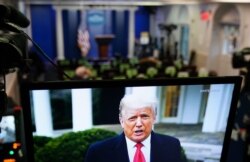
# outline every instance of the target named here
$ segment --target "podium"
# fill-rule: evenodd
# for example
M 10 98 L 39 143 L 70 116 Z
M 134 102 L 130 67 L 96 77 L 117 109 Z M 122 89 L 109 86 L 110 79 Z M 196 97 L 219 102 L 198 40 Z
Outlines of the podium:
M 114 35 L 110 34 L 108 35 L 96 35 L 95 38 L 96 42 L 97 42 L 99 54 L 99 58 L 106 58 L 108 57 L 108 53 L 109 45 L 112 41 L 114 39 Z

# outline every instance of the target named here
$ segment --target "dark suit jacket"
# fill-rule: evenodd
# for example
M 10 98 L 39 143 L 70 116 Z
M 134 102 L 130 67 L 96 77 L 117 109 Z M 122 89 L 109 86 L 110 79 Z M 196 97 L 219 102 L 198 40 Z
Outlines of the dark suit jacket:
M 125 136 L 123 132 L 122 134 L 112 138 L 92 144 L 88 150 L 86 155 L 85 158 L 85 162 L 129 162 L 129 160 L 126 143 Z M 181 153 L 181 149 L 179 140 L 173 137 L 162 135 L 152 132 L 151 135 L 151 162 L 180 162 Z

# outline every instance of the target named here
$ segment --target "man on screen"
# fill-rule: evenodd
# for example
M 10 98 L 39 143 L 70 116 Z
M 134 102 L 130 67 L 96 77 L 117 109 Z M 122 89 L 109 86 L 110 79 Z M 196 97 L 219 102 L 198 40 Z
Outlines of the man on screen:
M 123 133 L 115 137 L 102 141 L 92 144 L 88 150 L 85 158 L 85 162 L 180 162 L 181 156 L 181 149 L 179 140 L 173 137 L 158 134 L 153 131 L 153 126 L 155 122 L 156 116 L 156 101 L 146 100 L 137 95 L 125 95 L 122 99 L 120 103 L 119 112 L 120 110 L 119 117 L 120 123 L 123 129 Z

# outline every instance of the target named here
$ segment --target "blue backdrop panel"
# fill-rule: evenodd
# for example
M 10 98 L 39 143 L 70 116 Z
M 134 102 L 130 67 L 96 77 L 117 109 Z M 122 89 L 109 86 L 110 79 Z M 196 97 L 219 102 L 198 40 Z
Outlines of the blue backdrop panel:
M 80 11 L 63 11 L 63 20 L 64 44 L 65 58 L 71 59 L 76 58 L 76 59 L 81 57 L 80 52 L 77 46 L 77 31 L 79 27 L 84 26 L 89 30 L 90 38 L 91 48 L 89 52 L 88 57 L 93 58 L 99 58 L 97 45 L 95 40 L 95 36 L 99 34 L 114 34 L 115 38 L 110 45 L 109 54 L 111 57 L 116 53 L 118 53 L 124 57 L 127 57 L 128 53 L 128 22 L 129 16 L 128 11 L 111 11 L 90 10 L 85 13 L 86 16 L 81 23 L 81 15 Z M 55 22 L 56 15 L 55 11 L 51 5 L 31 5 L 31 20 L 32 34 L 33 38 L 46 53 L 51 59 L 55 59 L 57 55 L 56 52 L 56 20 Z M 145 8 L 141 7 L 136 13 L 135 22 L 135 37 L 139 38 L 141 31 L 149 31 L 149 13 Z
M 32 5 L 31 8 L 31 17 L 32 37 L 34 41 L 38 44 L 51 59 L 55 59 L 56 57 L 56 45 L 55 36 L 56 38 L 55 31 L 55 11 L 53 10 L 51 5 L 45 5 L 41 6 L 37 5 Z M 47 61 L 44 57 L 40 57 L 45 61 Z
M 139 39 L 140 37 L 140 33 L 144 31 L 150 32 L 150 20 L 149 15 L 150 17 L 149 11 L 144 7 L 140 7 L 139 10 L 137 10 L 135 14 L 136 14 L 135 17 L 135 35 L 136 39 Z
M 96 35 L 105 34 L 105 30 L 104 32 L 106 21 L 105 12 L 100 10 L 90 10 L 88 11 L 87 12 L 87 16 L 86 21 L 87 27 L 89 31 L 90 39 L 91 48 L 89 52 L 88 57 L 93 58 L 98 58 L 99 56 L 97 42 L 96 44 L 95 37 Z
M 63 13 L 63 21 L 64 45 L 64 50 L 65 58 L 70 59 L 77 59 L 81 58 L 80 50 L 78 49 L 77 44 L 77 34 L 78 28 L 80 21 L 80 13 L 79 11 L 71 10 L 63 10 L 62 15 Z
M 85 23 L 87 24 L 88 31 L 89 29 L 91 48 L 88 57 L 94 58 L 98 58 L 99 56 L 98 46 L 96 41 L 95 38 L 98 35 L 113 34 L 112 29 L 112 25 L 113 21 L 112 20 L 111 11 L 107 10 L 91 10 L 87 11 Z M 111 56 L 113 52 L 112 51 L 112 44 L 110 44 L 109 49 L 109 56 Z
M 113 42 L 113 48 L 114 54 L 117 54 L 123 57 L 127 57 L 128 53 L 128 12 L 126 11 L 114 11 L 112 12 L 113 26 L 113 31 L 115 35 L 115 38 Z

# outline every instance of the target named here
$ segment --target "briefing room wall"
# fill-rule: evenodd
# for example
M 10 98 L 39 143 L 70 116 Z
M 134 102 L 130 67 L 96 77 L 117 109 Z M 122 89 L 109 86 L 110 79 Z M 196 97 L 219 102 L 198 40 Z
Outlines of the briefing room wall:
M 214 21 L 214 16 L 219 5 L 225 5 L 226 4 L 204 4 L 200 5 L 186 5 L 188 12 L 188 20 L 190 28 L 189 46 L 189 50 L 195 50 L 197 53 L 197 60 L 202 60 L 195 63 L 200 67 L 205 67 L 209 69 L 210 62 L 208 61 L 211 54 L 211 50 L 215 47 L 212 47 L 213 37 L 212 33 L 214 29 L 213 27 Z M 55 37 L 56 33 L 55 30 L 55 14 L 53 6 L 47 5 L 31 5 L 32 31 L 32 35 L 35 41 L 37 41 L 48 55 L 53 59 L 56 57 Z M 149 30 L 152 35 L 160 36 L 161 34 L 157 26 L 159 22 L 174 23 L 178 23 L 178 19 L 176 19 L 176 15 L 180 12 L 181 5 L 166 5 L 168 6 L 158 7 L 155 14 L 149 14 L 145 12 L 144 18 L 146 17 L 146 19 L 142 19 L 138 16 L 138 13 L 144 13 L 141 11 L 136 13 L 136 24 L 142 24 L 141 26 L 135 25 L 135 32 L 136 38 L 142 30 Z M 249 10 L 249 4 L 232 4 L 238 7 L 240 14 L 240 24 L 239 49 L 250 46 L 250 38 L 247 36 L 250 34 L 250 30 L 249 25 L 250 25 L 250 21 L 247 17 Z M 115 44 L 122 44 L 123 49 L 119 46 L 115 46 L 114 52 L 120 53 L 122 51 L 127 48 L 128 37 L 124 37 L 123 42 L 119 42 L 122 40 L 115 40 Z M 66 58 L 78 57 L 75 51 L 74 54 L 69 54 L 74 51 L 69 50 L 73 48 L 76 50 L 76 46 L 68 46 L 71 45 L 66 43 L 64 44 Z M 120 31 L 116 31 L 119 29 L 118 26 L 123 26 L 124 29 L 128 29 L 128 21 L 126 20 L 117 25 L 116 26 L 112 25 L 112 30 L 118 35 L 125 34 Z M 203 9 L 205 9 L 211 12 L 210 17 L 208 21 L 202 21 L 200 15 L 200 14 Z M 37 13 L 38 8 L 45 8 L 44 10 L 49 11 L 45 14 L 41 14 Z M 64 28 L 64 36 L 69 35 L 69 37 L 73 37 L 73 35 L 67 34 Z M 112 16 L 112 22 L 119 23 L 114 21 L 114 16 Z M 145 29 L 138 30 L 140 27 L 144 27 Z M 68 32 L 72 33 L 72 30 L 68 30 Z M 47 37 L 45 42 L 43 37 Z M 70 21 L 65 19 L 62 21 Z M 51 15 L 45 17 L 44 15 Z M 93 45 L 92 50 L 95 49 Z M 43 21 L 44 18 L 47 21 Z M 75 26 L 70 28 L 76 28 Z M 127 30 L 121 30 L 126 32 Z M 49 25 L 51 29 L 48 28 Z M 68 39 L 64 41 L 69 41 Z M 114 47 L 114 41 L 113 44 Z
M 56 52 L 56 46 L 55 23 L 55 13 L 53 9 L 51 8 L 54 6 L 48 5 L 42 5 L 44 6 L 36 5 L 31 5 L 30 10 L 31 8 L 31 20 L 32 36 L 33 40 L 38 44 L 51 59 L 55 59 L 57 55 Z M 45 60 L 43 57 L 42 59 L 45 61 Z
M 160 38 L 164 36 L 167 41 L 169 38 L 168 34 L 167 34 L 166 30 L 160 30 L 159 28 L 159 24 L 171 25 L 172 24 L 176 25 L 176 29 L 171 31 L 170 37 L 170 45 L 173 50 L 174 46 L 174 43 L 177 42 L 178 44 L 177 54 L 180 54 L 182 49 L 180 47 L 181 41 L 180 41 L 183 37 L 181 38 L 182 33 L 182 29 L 185 27 L 189 32 L 185 33 L 188 39 L 186 48 L 185 49 L 185 53 L 189 54 L 189 49 L 192 49 L 192 42 L 190 42 L 196 39 L 192 33 L 193 30 L 192 27 L 196 27 L 195 25 L 191 27 L 192 19 L 191 21 L 190 10 L 190 5 L 168 5 L 164 6 L 158 7 L 154 15 L 151 16 L 151 22 L 150 27 L 152 32 L 156 37 Z M 188 59 L 185 54 L 183 56 Z
M 88 57 L 98 57 L 98 52 L 97 45 L 94 38 L 96 34 L 114 34 L 116 38 L 113 41 L 112 45 L 110 52 L 113 54 L 117 53 L 121 53 L 125 58 L 128 54 L 128 35 L 129 15 L 127 10 L 122 11 L 114 10 L 97 10 L 93 9 L 89 10 L 82 10 L 63 9 L 62 13 L 63 37 L 64 43 L 63 47 L 65 58 L 71 59 L 72 58 L 80 58 L 79 50 L 77 48 L 77 30 L 81 24 L 85 24 L 90 31 L 90 37 L 91 48 L 89 52 Z M 59 55 L 56 53 L 57 45 L 57 36 L 58 32 L 56 28 L 56 6 L 52 5 L 39 5 L 35 4 L 33 5 L 29 5 L 31 18 L 31 26 L 32 36 L 36 42 L 40 45 L 45 52 L 50 58 L 54 59 Z M 142 31 L 149 31 L 149 12 L 146 8 L 140 7 L 135 13 L 135 36 L 139 36 Z M 104 20 L 103 24 L 94 24 L 89 21 L 88 17 L 91 16 L 90 12 L 99 12 L 103 12 Z M 81 17 L 84 11 L 87 17 L 84 21 Z
M 140 33 L 144 31 L 150 32 L 149 25 L 150 24 L 149 19 L 150 21 L 149 16 L 150 14 L 148 10 L 146 9 L 148 8 L 142 7 L 138 7 L 140 8 L 136 11 L 135 16 L 136 16 L 135 21 L 135 38 L 138 39 L 140 38 Z
M 124 57 L 126 57 L 127 56 L 128 48 L 127 49 L 128 43 L 128 34 L 127 36 L 128 30 L 128 13 L 125 11 L 112 11 L 112 29 L 115 36 L 114 40 L 112 41 L 113 49 L 113 54 L 118 54 Z
M 230 4 L 232 5 L 224 4 L 219 4 L 213 3 L 211 4 L 205 4 L 183 5 L 169 5 L 158 8 L 156 14 L 150 19 L 154 21 L 153 26 L 158 26 L 159 23 L 172 24 L 183 24 L 180 17 L 177 16 L 182 12 L 185 6 L 187 11 L 186 20 L 185 24 L 189 25 L 190 32 L 189 35 L 189 50 L 195 50 L 197 55 L 196 56 L 196 64 L 198 68 L 204 67 L 211 70 L 219 71 L 221 75 L 225 74 L 230 75 L 230 74 L 234 75 L 236 74 L 232 70 L 227 72 L 222 69 L 215 68 L 217 63 L 211 60 L 219 61 L 221 57 L 222 45 L 221 47 L 222 41 L 221 36 L 222 32 L 218 27 L 214 25 L 216 21 L 217 17 L 214 17 L 219 7 L 224 5 L 231 6 L 236 6 L 240 13 L 240 23 L 239 46 L 239 50 L 250 45 L 249 39 L 248 35 L 250 34 L 249 23 L 250 20 L 247 18 L 246 13 L 249 13 L 249 4 Z M 206 10 L 209 14 L 208 20 L 202 19 L 202 12 Z M 159 35 L 163 34 L 156 28 L 155 35 Z M 213 32 L 219 30 L 217 34 Z M 217 49 L 217 53 L 213 51 Z M 174 34 L 177 31 L 173 31 Z M 213 43 L 216 41 L 218 43 Z
M 127 57 L 128 53 L 128 20 L 129 18 L 128 11 L 105 10 L 100 11 L 96 10 L 90 10 L 86 12 L 89 13 L 102 13 L 104 16 L 104 22 L 94 23 L 88 20 L 88 13 L 87 15 L 86 24 L 88 29 L 90 33 L 90 37 L 91 47 L 90 51 L 88 55 L 90 57 L 98 57 L 98 50 L 96 42 L 94 38 L 96 34 L 114 34 L 115 37 L 111 44 L 110 51 L 109 49 L 109 54 L 111 57 L 115 54 L 119 54 L 124 57 Z M 149 31 L 149 14 L 147 10 L 145 8 L 141 7 L 135 13 L 135 38 L 139 38 L 141 32 L 144 31 Z
M 211 28 L 209 32 L 210 39 L 206 41 L 209 45 L 209 49 L 207 51 L 207 68 L 211 70 L 214 70 L 218 72 L 218 75 L 235 75 L 239 74 L 238 69 L 234 69 L 231 62 L 232 58 L 232 52 L 234 51 L 227 53 L 223 53 L 223 38 L 224 40 L 223 35 L 222 25 L 223 17 L 230 14 L 231 12 L 231 21 L 238 25 L 239 30 L 237 38 L 237 45 L 235 50 L 238 51 L 246 47 L 250 47 L 250 40 L 249 36 L 250 32 L 249 25 L 250 25 L 250 21 L 247 15 L 249 15 L 250 14 L 249 10 L 250 6 L 249 4 L 240 4 L 234 3 L 236 4 L 215 4 L 211 5 L 210 4 L 212 13 L 211 16 Z M 233 15 L 231 11 L 235 11 Z M 223 64 L 220 63 L 223 62 Z
M 250 14 L 249 10 L 250 6 L 249 4 L 239 4 L 235 3 L 229 4 L 211 3 L 213 4 L 193 5 L 189 6 L 190 20 L 190 27 L 191 31 L 190 38 L 190 49 L 195 49 L 197 53 L 197 60 L 201 60 L 195 64 L 200 65 L 197 67 L 204 67 L 210 70 L 218 71 L 218 75 L 236 75 L 239 73 L 232 67 L 230 59 L 231 61 L 232 57 L 230 52 L 227 56 L 222 55 L 222 50 L 223 40 L 222 36 L 224 31 L 221 28 L 221 16 L 224 14 L 229 14 L 224 10 L 230 8 L 234 8 L 239 14 L 239 35 L 237 40 L 238 44 L 236 51 L 246 47 L 250 46 L 250 37 L 249 39 L 250 29 L 249 30 L 250 21 L 248 17 L 246 16 Z M 210 12 L 209 19 L 205 21 L 201 19 L 201 15 L 200 13 L 205 10 Z M 222 15 L 217 16 L 220 11 Z M 224 67 L 226 63 L 226 68 Z M 223 62 L 223 64 L 220 63 Z
M 32 35 L 33 39 L 37 42 L 48 56 L 53 60 L 57 58 L 56 45 L 56 22 L 55 11 L 52 5 L 31 5 L 31 17 Z M 64 44 L 64 48 L 65 58 L 71 59 L 74 58 L 78 58 L 80 57 L 80 53 L 77 48 L 76 42 L 77 34 L 77 27 L 79 23 L 79 15 L 76 11 L 64 10 L 62 12 L 63 22 Z
M 65 58 L 72 59 L 79 59 L 81 56 L 80 51 L 77 46 L 77 33 L 80 21 L 80 13 L 79 11 L 71 10 L 63 10 L 62 12 L 63 20 L 63 24 L 64 42 L 64 48 Z
M 86 23 L 86 27 L 89 32 L 90 38 L 90 50 L 87 57 L 97 58 L 98 56 L 98 46 L 95 40 L 95 36 L 98 35 L 108 34 L 112 34 L 111 19 L 112 19 L 111 12 L 107 10 L 98 10 L 92 9 L 94 10 L 90 10 L 82 11 L 86 13 L 86 18 L 84 21 L 82 18 L 82 24 Z M 113 50 L 111 46 L 109 50 Z
M 239 11 L 240 19 L 240 25 L 239 48 L 240 49 L 247 47 L 249 47 L 250 45 L 250 36 L 249 38 L 250 32 L 250 20 L 248 15 L 250 14 L 250 4 L 238 4 L 237 7 Z

